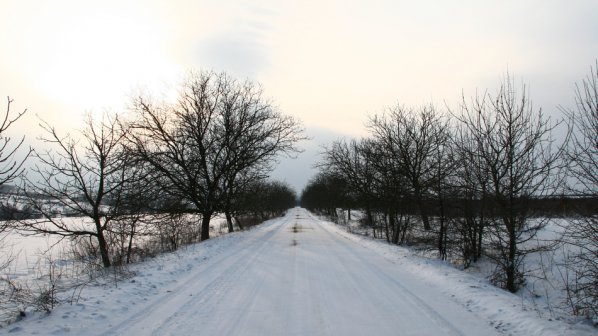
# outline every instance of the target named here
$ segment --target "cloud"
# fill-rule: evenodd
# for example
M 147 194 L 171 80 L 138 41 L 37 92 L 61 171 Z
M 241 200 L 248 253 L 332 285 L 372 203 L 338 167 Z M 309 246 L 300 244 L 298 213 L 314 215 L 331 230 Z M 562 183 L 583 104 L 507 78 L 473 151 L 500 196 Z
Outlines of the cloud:
M 257 6 L 250 6 L 223 20 L 221 24 L 214 28 L 214 32 L 207 35 L 198 43 L 195 51 L 201 68 L 211 68 L 218 71 L 226 71 L 236 76 L 243 77 L 256 78 L 270 67 L 271 63 L 268 41 L 275 29 L 276 13 L 269 9 Z
M 225 71 L 239 77 L 244 77 L 255 78 L 263 71 L 267 69 L 270 63 L 267 52 L 259 40 L 254 36 L 232 36 L 223 34 L 214 36 L 200 43 L 198 49 L 199 62 L 202 68 L 210 68 L 219 71 Z

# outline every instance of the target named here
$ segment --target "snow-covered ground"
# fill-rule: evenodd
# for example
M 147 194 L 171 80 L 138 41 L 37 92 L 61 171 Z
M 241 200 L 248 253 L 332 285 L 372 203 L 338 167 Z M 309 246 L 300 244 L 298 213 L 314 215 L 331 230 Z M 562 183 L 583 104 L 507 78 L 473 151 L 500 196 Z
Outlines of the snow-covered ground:
M 0 254 L 5 258 L 0 258 L 0 265 L 3 260 L 8 258 L 12 260 L 8 268 L 3 271 L 3 276 L 20 281 L 26 281 L 33 280 L 36 276 L 47 273 L 48 264 L 49 262 L 61 264 L 70 263 L 74 263 L 73 257 L 73 253 L 75 242 L 68 238 L 56 235 L 44 234 L 21 234 L 14 230 L 5 233 L 1 236 L 0 247 Z M 65 217 L 60 219 L 64 225 L 71 228 L 78 227 L 93 231 L 93 225 L 88 217 Z M 228 230 L 224 216 L 218 215 L 211 219 L 210 226 L 210 237 L 218 237 Z M 136 245 L 143 246 L 145 237 L 141 236 L 136 238 Z M 195 222 L 200 222 L 196 218 Z
M 580 252 L 579 241 L 574 244 L 568 242 L 566 233 L 580 222 L 577 218 L 536 218 L 531 221 L 542 221 L 543 227 L 532 240 L 523 243 L 520 247 L 525 249 L 536 250 L 526 255 L 522 268 L 525 274 L 525 282 L 520 290 L 516 293 L 526 310 L 532 310 L 540 316 L 548 320 L 563 320 L 570 324 L 591 324 L 598 325 L 598 319 L 591 320 L 582 314 L 578 316 L 573 315 L 569 294 L 566 290 L 566 286 L 573 286 L 576 280 L 575 272 L 571 264 L 571 257 Z M 339 217 L 337 221 L 342 229 L 361 236 L 367 242 L 372 234 L 372 229 L 361 224 L 364 213 L 354 209 L 351 214 L 351 220 L 347 220 L 347 212 L 339 209 Z M 481 279 L 491 279 L 496 270 L 496 264 L 487 257 L 483 257 L 463 271 Z M 438 261 L 438 252 L 435 246 L 424 243 L 410 245 L 408 254 L 415 254 L 421 256 L 423 262 L 446 266 L 445 262 Z M 453 263 L 452 267 L 462 269 L 463 265 L 459 251 L 448 252 L 448 262 Z M 409 233 L 415 236 L 421 237 L 437 234 L 433 231 L 427 232 L 416 231 Z M 384 249 L 395 248 L 399 251 L 402 247 L 382 245 L 375 245 Z M 380 235 L 377 240 L 383 241 Z
M 302 209 L 297 208 L 289 211 L 285 217 L 269 221 L 253 230 L 228 234 L 131 267 L 136 275 L 117 285 L 87 286 L 73 304 L 59 306 L 49 314 L 31 313 L 21 321 L 4 328 L 0 332 L 17 335 L 48 334 L 101 335 L 399 335 L 595 335 L 595 329 L 587 325 L 573 325 L 540 317 L 535 311 L 526 309 L 519 297 L 491 286 L 484 280 L 456 269 L 448 264 L 415 256 L 406 249 L 348 233 L 333 224 L 321 220 Z

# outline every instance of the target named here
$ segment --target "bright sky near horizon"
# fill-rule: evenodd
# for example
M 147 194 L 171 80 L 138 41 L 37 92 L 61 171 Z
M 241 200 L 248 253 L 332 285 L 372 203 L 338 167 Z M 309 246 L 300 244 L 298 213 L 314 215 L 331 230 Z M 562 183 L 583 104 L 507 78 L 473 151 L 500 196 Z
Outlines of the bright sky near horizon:
M 533 105 L 555 116 L 558 105 L 573 106 L 574 84 L 587 76 L 598 55 L 598 0 L 537 0 L 507 1 L 502 0 L 420 1 L 389 0 L 319 1 L 241 0 L 116 0 L 94 1 L 68 0 L 0 0 L 0 41 L 3 51 L 0 61 L 0 95 L 14 98 L 13 109 L 29 109 L 29 115 L 12 130 L 26 134 L 31 142 L 43 132 L 36 125 L 39 117 L 67 131 L 79 128 L 84 112 L 100 113 L 105 110 L 123 111 L 135 90 L 143 89 L 167 95 L 186 72 L 192 69 L 209 69 L 228 72 L 237 78 L 247 78 L 262 83 L 266 93 L 282 111 L 301 120 L 312 140 L 301 145 L 307 150 L 294 161 L 284 160 L 272 176 L 287 181 L 299 191 L 315 171 L 311 168 L 320 145 L 342 136 L 362 136 L 368 116 L 398 102 L 413 106 L 432 102 L 441 107 L 458 105 L 462 92 L 469 97 L 477 90 L 494 89 L 508 69 L 519 83 L 528 84 Z M 0 99 L 0 108 L 4 109 L 5 102 Z

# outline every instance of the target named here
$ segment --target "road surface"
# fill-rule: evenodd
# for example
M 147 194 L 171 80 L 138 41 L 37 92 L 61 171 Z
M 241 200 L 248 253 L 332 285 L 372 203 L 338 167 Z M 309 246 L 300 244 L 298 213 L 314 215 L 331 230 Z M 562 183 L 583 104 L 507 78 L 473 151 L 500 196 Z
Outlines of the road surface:
M 197 267 L 164 294 L 154 298 L 142 308 L 122 317 L 119 322 L 101 331 L 104 335 L 370 335 L 495 335 L 497 330 L 441 293 L 440 289 L 423 285 L 417 277 L 404 271 L 390 261 L 352 241 L 339 235 L 326 223 L 322 222 L 305 210 L 296 208 L 289 211 L 286 216 L 250 234 L 241 242 Z

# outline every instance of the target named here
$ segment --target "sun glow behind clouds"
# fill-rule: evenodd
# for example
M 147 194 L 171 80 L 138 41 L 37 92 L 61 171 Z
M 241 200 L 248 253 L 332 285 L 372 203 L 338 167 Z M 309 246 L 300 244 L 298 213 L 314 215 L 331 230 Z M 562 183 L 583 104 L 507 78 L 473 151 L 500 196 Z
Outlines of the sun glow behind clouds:
M 142 11 L 114 3 L 95 6 L 63 2 L 61 6 L 54 6 L 32 12 L 37 28 L 27 32 L 26 40 L 31 42 L 20 46 L 20 55 L 27 55 L 27 66 L 22 65 L 23 59 L 19 60 L 19 69 L 30 83 L 34 83 L 35 89 L 57 103 L 75 107 L 81 111 L 108 108 L 120 108 L 127 102 L 128 97 L 135 88 L 141 87 L 160 92 L 165 90 L 163 81 L 173 80 L 181 71 L 178 65 L 172 62 L 168 44 L 169 28 L 163 26 L 163 21 L 156 20 L 151 16 L 152 11 L 148 8 Z

